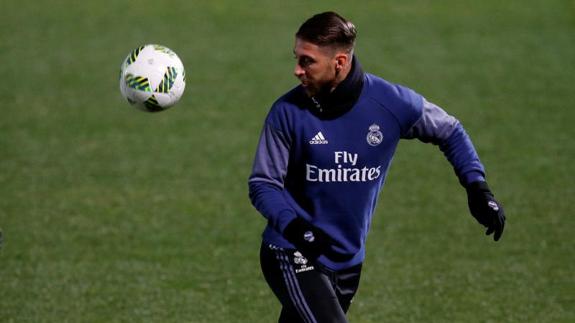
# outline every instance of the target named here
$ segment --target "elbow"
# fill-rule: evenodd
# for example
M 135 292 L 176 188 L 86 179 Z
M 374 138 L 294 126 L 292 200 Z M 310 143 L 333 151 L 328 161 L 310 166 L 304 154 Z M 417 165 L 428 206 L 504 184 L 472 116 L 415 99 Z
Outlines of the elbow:
M 269 190 L 269 186 L 266 182 L 257 180 L 251 180 L 251 178 L 248 184 L 248 195 L 251 202 L 253 206 L 257 208 L 258 203 L 261 199 L 262 195 L 268 190 Z
M 270 196 L 270 194 L 274 195 L 281 190 L 279 187 L 274 184 L 264 180 L 250 179 L 249 184 L 248 191 L 248 195 L 251 202 L 253 206 L 257 208 L 262 201 Z
M 444 136 L 436 143 L 440 148 L 444 152 L 450 149 L 450 148 L 458 146 L 460 143 L 469 141 L 468 136 L 461 124 L 457 123 L 449 134 L 448 136 Z
M 248 196 L 252 204 L 255 208 L 256 204 L 258 188 L 258 184 L 257 183 L 253 181 L 249 181 L 248 184 Z

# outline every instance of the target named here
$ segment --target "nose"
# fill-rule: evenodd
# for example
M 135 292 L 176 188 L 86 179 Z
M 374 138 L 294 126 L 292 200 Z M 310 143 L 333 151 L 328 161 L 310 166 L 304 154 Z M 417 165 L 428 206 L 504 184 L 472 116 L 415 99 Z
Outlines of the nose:
M 295 65 L 294 74 L 297 78 L 301 78 L 305 73 L 305 71 L 300 65 L 296 63 Z

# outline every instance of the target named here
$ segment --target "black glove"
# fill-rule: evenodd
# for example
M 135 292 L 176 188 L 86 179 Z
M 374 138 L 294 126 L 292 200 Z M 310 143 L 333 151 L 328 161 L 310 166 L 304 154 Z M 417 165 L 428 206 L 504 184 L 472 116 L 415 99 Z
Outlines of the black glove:
M 297 217 L 288 224 L 285 229 L 283 235 L 287 240 L 295 246 L 297 250 L 301 252 L 308 260 L 313 261 L 317 259 L 320 255 L 324 255 L 334 261 L 338 261 L 343 262 L 351 259 L 354 255 L 340 254 L 332 250 L 331 246 L 340 244 L 323 231 L 302 218 Z
M 468 203 L 471 214 L 475 217 L 478 222 L 487 228 L 486 235 L 494 234 L 494 240 L 498 242 L 503 232 L 506 218 L 505 217 L 502 205 L 496 201 L 486 182 L 482 181 L 469 184 L 466 188 L 468 197 Z

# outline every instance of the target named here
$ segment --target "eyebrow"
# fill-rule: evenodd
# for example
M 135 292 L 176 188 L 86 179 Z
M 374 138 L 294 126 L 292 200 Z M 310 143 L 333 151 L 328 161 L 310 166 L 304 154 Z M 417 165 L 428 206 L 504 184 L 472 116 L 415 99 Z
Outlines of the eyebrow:
M 307 58 L 315 61 L 315 57 L 314 59 L 313 57 L 306 54 L 304 54 L 299 57 L 301 58 Z M 295 56 L 297 56 L 297 54 L 295 50 L 292 51 Z
M 294 48 L 292 51 L 294 55 L 297 55 L 296 51 Z M 300 56 L 304 56 L 309 57 L 311 58 L 312 57 L 306 54 Z

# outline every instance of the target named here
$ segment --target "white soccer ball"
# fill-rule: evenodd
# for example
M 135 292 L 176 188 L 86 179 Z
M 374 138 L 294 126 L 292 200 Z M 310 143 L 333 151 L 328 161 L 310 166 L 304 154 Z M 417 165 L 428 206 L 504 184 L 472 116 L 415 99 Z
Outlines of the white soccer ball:
M 181 61 L 175 52 L 164 46 L 153 44 L 149 44 L 138 47 L 129 54 L 121 65 L 120 82 L 120 89 L 123 96 L 132 105 L 144 111 L 151 112 L 157 112 L 165 110 L 178 102 L 184 93 L 185 85 L 185 71 Z

